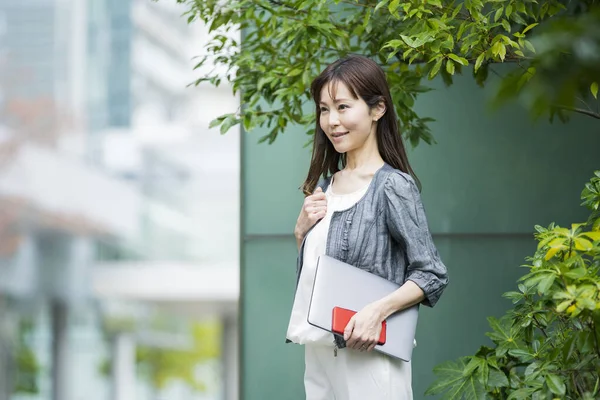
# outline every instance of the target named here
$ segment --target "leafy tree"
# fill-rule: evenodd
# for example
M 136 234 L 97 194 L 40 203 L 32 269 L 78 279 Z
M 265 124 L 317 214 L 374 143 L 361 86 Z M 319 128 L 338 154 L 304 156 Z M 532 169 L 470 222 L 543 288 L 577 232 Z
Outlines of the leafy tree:
M 443 393 L 443 399 L 500 399 L 504 400 L 561 398 L 591 400 L 600 398 L 600 171 L 596 171 L 595 176 L 585 187 L 582 193 L 583 204 L 592 211 L 588 221 L 572 225 L 570 229 L 551 224 L 548 228 L 537 226 L 538 249 L 530 259 L 529 272 L 521 278 L 517 290 L 504 295 L 516 305 L 500 319 L 488 318 L 492 331 L 488 333 L 494 347 L 482 346 L 474 355 L 443 363 L 433 370 L 439 377 L 425 393 L 431 395 Z
M 439 0 L 334 0 L 176 0 L 188 6 L 187 21 L 201 20 L 210 26 L 212 41 L 198 63 L 198 69 L 209 61 L 228 70 L 224 77 L 215 72 L 200 77 L 195 84 L 207 81 L 217 86 L 225 79 L 231 82 L 234 90 L 241 92 L 243 107 L 236 113 L 219 116 L 211 125 L 220 127 L 222 133 L 240 122 L 247 131 L 257 126 L 269 127 L 270 132 L 260 140 L 271 143 L 292 123 L 312 126 L 314 119 L 308 89 L 311 80 L 329 61 L 349 53 L 360 53 L 378 60 L 386 72 L 404 135 L 415 146 L 422 140 L 428 143 L 434 142 L 429 126 L 431 118 L 418 115 L 413 109 L 416 96 L 429 90 L 426 81 L 440 75 L 447 85 L 451 85 L 455 74 L 470 73 L 480 86 L 485 85 L 491 71 L 502 79 L 495 105 L 517 98 L 537 117 L 544 115 L 567 120 L 569 110 L 600 119 L 596 100 L 600 76 L 600 13 L 594 0 L 467 0 L 461 1 Z M 241 44 L 225 33 L 232 29 L 242 29 L 243 39 Z M 494 65 L 503 63 L 513 67 L 494 69 Z
M 191 328 L 192 346 L 188 349 L 166 349 L 142 345 L 137 348 L 136 359 L 141 374 L 158 390 L 164 389 L 171 381 L 181 381 L 194 390 L 201 391 L 206 391 L 206 383 L 196 375 L 196 369 L 200 362 L 218 358 L 220 354 L 220 327 L 217 323 L 206 324 L 195 323 Z
M 222 327 L 218 321 L 206 321 L 202 322 L 191 322 L 189 328 L 190 345 L 179 349 L 174 343 L 172 347 L 141 342 L 136 344 L 136 365 L 139 376 L 146 380 L 152 388 L 159 392 L 173 382 L 182 382 L 192 389 L 201 392 L 208 388 L 204 379 L 198 376 L 196 369 L 203 362 L 218 359 L 221 353 L 221 337 Z M 135 336 L 139 328 L 133 320 L 120 318 L 107 318 L 103 321 L 105 334 L 109 337 L 116 333 L 127 332 Z M 169 331 L 169 325 L 175 322 L 169 318 L 159 318 L 151 322 L 152 329 Z M 109 375 L 111 371 L 111 363 L 110 359 L 104 359 L 100 366 L 100 372 L 104 375 Z
M 452 85 L 455 74 L 471 74 L 479 86 L 486 86 L 496 75 L 498 83 L 494 106 L 517 100 L 536 118 L 545 116 L 566 121 L 573 111 L 599 120 L 598 87 L 600 80 L 600 6 L 596 0 L 425 0 L 230 0 L 176 0 L 188 5 L 187 22 L 200 20 L 209 25 L 213 39 L 196 67 L 201 68 L 209 61 L 226 69 L 225 77 L 213 72 L 201 77 L 195 83 L 209 82 L 217 86 L 225 79 L 242 95 L 242 106 L 237 113 L 220 116 L 211 125 L 220 126 L 222 134 L 236 124 L 242 124 L 247 131 L 258 126 L 269 128 L 269 133 L 260 140 L 271 143 L 292 123 L 310 126 L 315 122 L 308 90 L 311 79 L 330 61 L 350 53 L 360 53 L 377 60 L 387 74 L 404 136 L 414 145 L 434 142 L 429 126 L 431 117 L 417 115 L 413 108 L 417 95 L 428 91 L 427 81 L 440 76 L 446 85 Z M 520 281 L 517 291 L 505 294 L 516 306 L 500 319 L 490 318 L 492 346 L 484 346 L 474 355 L 447 362 L 435 368 L 439 378 L 428 390 L 427 394 L 443 394 L 444 399 L 592 399 L 600 397 L 600 171 L 582 192 L 583 204 L 592 210 L 589 221 L 564 228 L 553 224 L 546 228 L 537 227 L 538 251 L 529 259 L 528 272 Z M 241 44 L 225 33 L 231 29 L 242 29 L 243 39 Z
M 33 350 L 30 342 L 30 338 L 34 325 L 31 321 L 23 319 L 19 321 L 17 342 L 14 352 L 15 376 L 15 380 L 13 384 L 13 392 L 16 394 L 39 394 L 38 378 L 41 368 L 38 360 Z

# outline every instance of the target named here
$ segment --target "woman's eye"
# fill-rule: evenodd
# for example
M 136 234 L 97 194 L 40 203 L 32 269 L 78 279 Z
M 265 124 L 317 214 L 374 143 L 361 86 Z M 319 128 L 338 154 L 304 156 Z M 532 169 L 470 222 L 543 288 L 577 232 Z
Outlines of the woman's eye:
M 321 107 L 320 110 L 321 114 L 322 113 L 327 111 L 327 108 L 323 107 Z
M 348 105 L 342 104 L 340 105 L 339 105 L 338 109 L 342 110 L 343 109 L 349 108 Z

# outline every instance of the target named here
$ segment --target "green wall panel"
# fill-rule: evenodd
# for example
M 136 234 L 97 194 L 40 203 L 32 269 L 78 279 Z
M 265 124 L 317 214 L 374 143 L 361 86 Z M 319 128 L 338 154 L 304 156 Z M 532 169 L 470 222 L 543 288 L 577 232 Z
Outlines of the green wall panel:
M 423 184 L 423 197 L 432 232 L 530 232 L 535 224 L 546 225 L 553 221 L 564 224 L 582 218 L 584 212 L 579 206 L 579 195 L 584 184 L 600 166 L 598 152 L 600 137 L 596 124 L 589 117 L 575 116 L 569 124 L 539 122 L 534 124 L 522 109 L 514 106 L 495 113 L 486 111 L 486 92 L 474 84 L 470 78 L 456 77 L 457 84 L 449 88 L 438 85 L 437 90 L 422 95 L 416 103 L 416 109 L 421 115 L 435 117 L 437 121 L 430 125 L 438 144 L 431 146 L 423 144 L 410 152 L 411 162 Z M 304 147 L 308 139 L 303 128 L 293 126 L 272 145 L 255 145 L 264 132 L 254 131 L 246 137 L 244 175 L 247 186 L 244 194 L 246 234 L 291 234 L 303 199 L 298 189 L 306 176 L 311 151 Z M 522 214 L 514 218 L 515 210 Z
M 292 127 L 282 135 L 271 145 L 254 145 L 264 132 L 254 131 L 245 138 L 246 146 L 243 147 L 244 155 L 248 162 L 242 165 L 242 173 L 245 180 L 246 188 L 244 196 L 245 212 L 242 217 L 246 227 L 246 234 L 292 234 L 303 199 L 302 193 L 299 188 L 306 177 L 311 153 L 309 148 L 304 146 L 309 139 L 302 127 Z
M 417 346 L 414 351 L 413 366 L 413 388 L 415 399 L 423 399 L 425 390 L 432 383 L 434 366 L 444 361 L 468 354 L 472 354 L 483 344 L 491 344 L 484 333 L 490 331 L 486 317 L 491 316 L 501 317 L 511 305 L 510 301 L 502 298 L 502 294 L 511 290 L 516 290 L 516 281 L 524 270 L 518 267 L 525 263 L 524 258 L 535 251 L 535 243 L 533 238 L 521 235 L 502 237 L 434 237 L 436 245 L 449 270 L 450 282 L 436 308 L 421 307 L 417 335 Z
M 295 266 L 292 259 L 296 251 L 296 245 L 294 239 L 256 239 L 246 243 L 242 263 L 248 267 L 243 270 L 244 298 L 249 300 L 242 302 L 241 307 L 243 323 L 242 348 L 243 398 L 261 400 L 274 399 L 303 399 L 303 376 L 304 366 L 302 346 L 284 343 L 288 320 L 293 301 L 295 282 Z
M 469 78 L 459 78 L 455 86 L 422 95 L 415 107 L 420 113 L 438 119 L 430 126 L 439 144 L 432 146 L 422 145 L 410 152 L 411 161 L 423 185 L 423 199 L 435 241 L 449 269 L 450 284 L 443 298 L 433 310 L 423 307 L 418 330 L 418 344 L 413 365 L 413 383 L 417 400 L 433 379 L 432 367 L 440 362 L 473 352 L 477 347 L 488 342 L 484 334 L 488 329 L 487 316 L 500 316 L 510 303 L 501 297 L 502 292 L 514 289 L 516 280 L 525 271 L 518 267 L 535 248 L 531 233 L 535 224 L 548 225 L 552 220 L 564 224 L 583 219 L 587 213 L 579 206 L 579 195 L 583 185 L 600 165 L 597 150 L 600 146 L 595 120 L 575 117 L 568 125 L 530 122 L 527 115 L 517 107 L 507 108 L 496 114 L 486 111 L 486 92 L 475 86 Z M 303 128 L 291 128 L 272 145 L 256 144 L 264 130 L 245 134 L 242 140 L 242 199 L 241 366 L 241 392 L 243 400 L 303 399 L 303 355 L 301 346 L 284 344 L 285 332 L 293 299 L 296 247 L 291 235 L 303 197 L 298 188 L 306 175 L 310 153 L 304 146 L 307 139 Z
M 430 127 L 438 143 L 432 146 L 422 145 L 411 152 L 411 162 L 423 184 L 423 197 L 432 232 L 530 232 L 535 224 L 546 225 L 553 221 L 567 225 L 585 215 L 585 211 L 579 206 L 579 196 L 584 184 L 600 166 L 600 136 L 597 122 L 588 117 L 575 115 L 567 125 L 558 122 L 551 124 L 541 120 L 535 125 L 522 108 L 512 106 L 495 113 L 487 111 L 486 92 L 475 85 L 471 77 L 455 77 L 456 85 L 448 88 L 436 83 L 437 89 L 420 97 L 416 104 L 417 113 L 437 119 Z

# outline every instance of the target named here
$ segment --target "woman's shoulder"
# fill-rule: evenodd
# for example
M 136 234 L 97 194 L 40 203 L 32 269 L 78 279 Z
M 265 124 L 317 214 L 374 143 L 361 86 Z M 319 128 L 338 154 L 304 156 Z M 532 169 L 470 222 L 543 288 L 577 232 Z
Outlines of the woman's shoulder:
M 382 168 L 378 186 L 384 193 L 395 192 L 402 192 L 409 191 L 416 187 L 416 183 L 414 179 L 411 175 L 393 167 L 386 163 Z
M 319 181 L 318 180 L 317 187 L 319 187 L 325 192 L 329 186 L 331 182 L 332 176 L 327 176 L 329 177 L 322 177 Z

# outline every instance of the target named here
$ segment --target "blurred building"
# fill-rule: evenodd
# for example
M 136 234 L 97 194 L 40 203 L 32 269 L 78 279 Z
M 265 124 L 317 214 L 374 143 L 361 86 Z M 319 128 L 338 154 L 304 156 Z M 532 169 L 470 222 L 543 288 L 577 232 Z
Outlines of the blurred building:
M 190 345 L 190 327 L 196 320 L 217 319 L 222 326 L 221 357 L 205 374 L 219 375 L 200 398 L 237 399 L 237 322 L 239 222 L 239 138 L 233 133 L 223 136 L 208 130 L 208 123 L 215 116 L 238 108 L 228 87 L 186 87 L 194 78 L 192 57 L 202 52 L 204 27 L 188 25 L 175 1 L 109 0 L 6 0 L 0 2 L 0 306 L 0 400 L 21 398 L 10 394 L 14 390 L 16 365 L 15 348 L 25 339 L 41 366 L 33 377 L 38 386 L 36 399 L 144 399 L 154 395 L 136 372 L 135 347 L 142 344 L 147 347 L 185 349 Z M 177 383 L 165 389 L 169 399 L 190 398 L 192 391 Z M 167 329 L 157 329 L 148 318 L 166 319 L 172 322 Z M 112 360 L 111 378 L 99 373 L 104 360 Z M 20 327 L 25 319 L 34 322 L 25 335 Z M 127 328 L 115 328 L 111 321 L 127 321 Z

